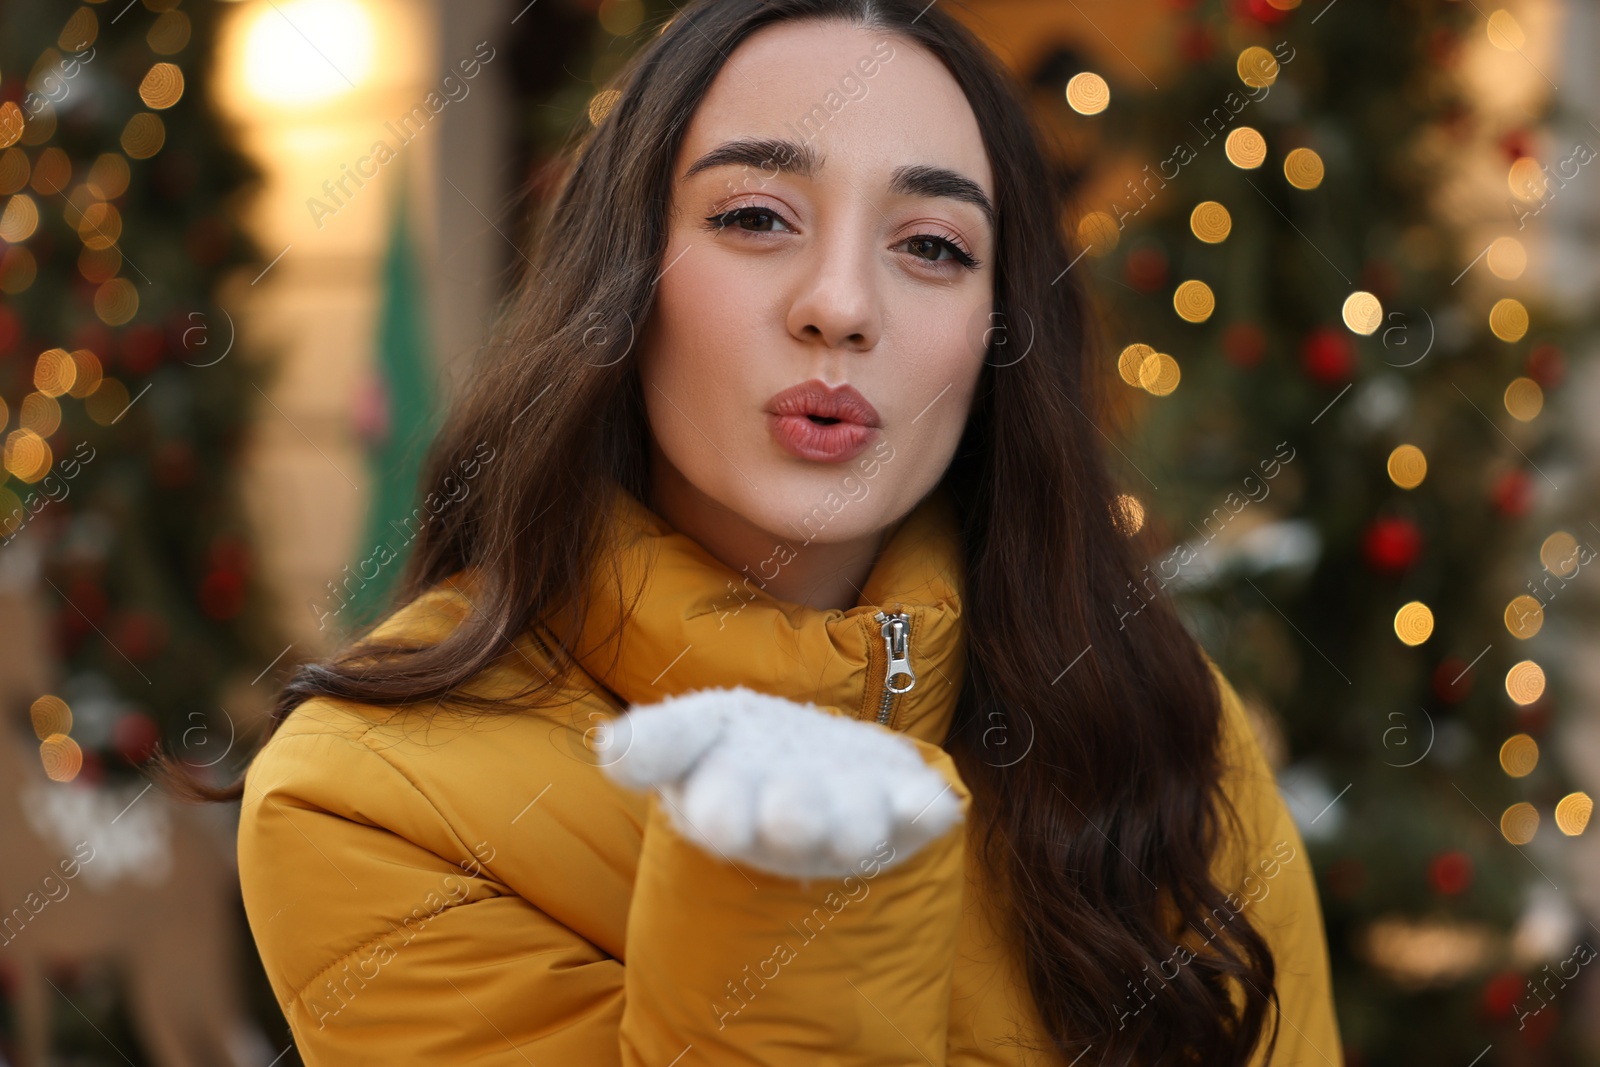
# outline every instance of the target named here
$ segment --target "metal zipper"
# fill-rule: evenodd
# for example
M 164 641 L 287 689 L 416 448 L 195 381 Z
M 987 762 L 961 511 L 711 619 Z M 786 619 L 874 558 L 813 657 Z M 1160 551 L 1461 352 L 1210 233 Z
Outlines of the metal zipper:
M 911 691 L 915 684 L 916 678 L 909 661 L 909 643 L 910 615 L 904 612 L 886 613 L 878 611 L 873 618 L 879 623 L 885 646 L 887 663 L 882 696 L 877 720 L 880 725 L 888 725 L 894 695 Z M 894 678 L 898 675 L 905 675 L 906 683 L 898 689 L 894 684 Z

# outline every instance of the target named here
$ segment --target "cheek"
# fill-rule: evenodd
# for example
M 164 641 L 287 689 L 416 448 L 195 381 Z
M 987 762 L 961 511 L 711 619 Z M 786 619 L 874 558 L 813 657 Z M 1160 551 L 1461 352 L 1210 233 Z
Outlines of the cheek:
M 652 433 L 669 459 L 696 485 L 716 480 L 733 445 L 748 450 L 750 442 L 739 439 L 756 420 L 761 397 L 756 397 L 750 354 L 761 351 L 758 329 L 761 286 L 721 265 L 704 248 L 692 246 L 673 263 L 683 248 L 669 248 L 665 261 L 673 264 L 661 278 L 649 332 L 641 349 L 640 378 Z
M 999 330 L 989 322 L 990 301 L 986 298 L 979 304 L 950 301 L 906 315 L 899 325 L 896 347 L 902 353 L 891 379 L 899 383 L 905 394 L 897 399 L 896 441 L 927 455 L 927 462 L 947 462 L 957 446 L 985 360 L 988 345 Z M 995 361 L 1003 364 L 1008 358 L 1003 347 L 996 350 Z

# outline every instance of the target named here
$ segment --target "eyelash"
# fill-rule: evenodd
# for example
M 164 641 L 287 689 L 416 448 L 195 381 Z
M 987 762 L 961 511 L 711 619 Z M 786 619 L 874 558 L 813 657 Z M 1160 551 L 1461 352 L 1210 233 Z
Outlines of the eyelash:
M 761 206 L 744 206 L 706 217 L 704 228 L 713 233 L 717 233 L 743 219 L 765 215 L 771 216 L 787 223 L 777 211 Z M 957 242 L 954 235 L 939 233 L 916 234 L 901 244 L 919 240 L 935 240 L 950 250 L 956 263 L 966 269 L 975 271 L 982 266 L 982 261 L 970 255 Z M 918 256 L 926 262 L 937 265 L 940 261 Z M 755 233 L 762 231 L 744 231 Z

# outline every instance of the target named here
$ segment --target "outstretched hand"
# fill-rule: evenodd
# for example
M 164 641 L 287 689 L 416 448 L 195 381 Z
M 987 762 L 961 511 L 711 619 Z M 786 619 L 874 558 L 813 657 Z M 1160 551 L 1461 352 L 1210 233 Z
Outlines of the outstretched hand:
M 665 800 L 672 823 L 682 835 L 713 854 L 775 874 L 795 878 L 835 877 L 853 873 L 886 842 L 894 849 L 882 868 L 903 861 L 962 819 L 961 803 L 942 774 L 925 762 L 913 741 L 877 724 L 855 720 L 740 686 L 700 690 L 633 709 L 600 727 L 596 745 L 606 775 L 632 789 L 653 789 Z

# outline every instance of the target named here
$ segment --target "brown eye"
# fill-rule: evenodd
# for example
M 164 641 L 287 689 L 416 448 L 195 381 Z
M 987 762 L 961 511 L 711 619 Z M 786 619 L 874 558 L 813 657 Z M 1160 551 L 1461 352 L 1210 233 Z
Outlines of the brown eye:
M 738 228 L 747 232 L 779 232 L 774 229 L 774 224 L 781 224 L 787 228 L 780 216 L 766 208 L 753 206 L 735 209 L 705 218 L 708 230 L 719 231 L 731 225 L 738 224 Z

